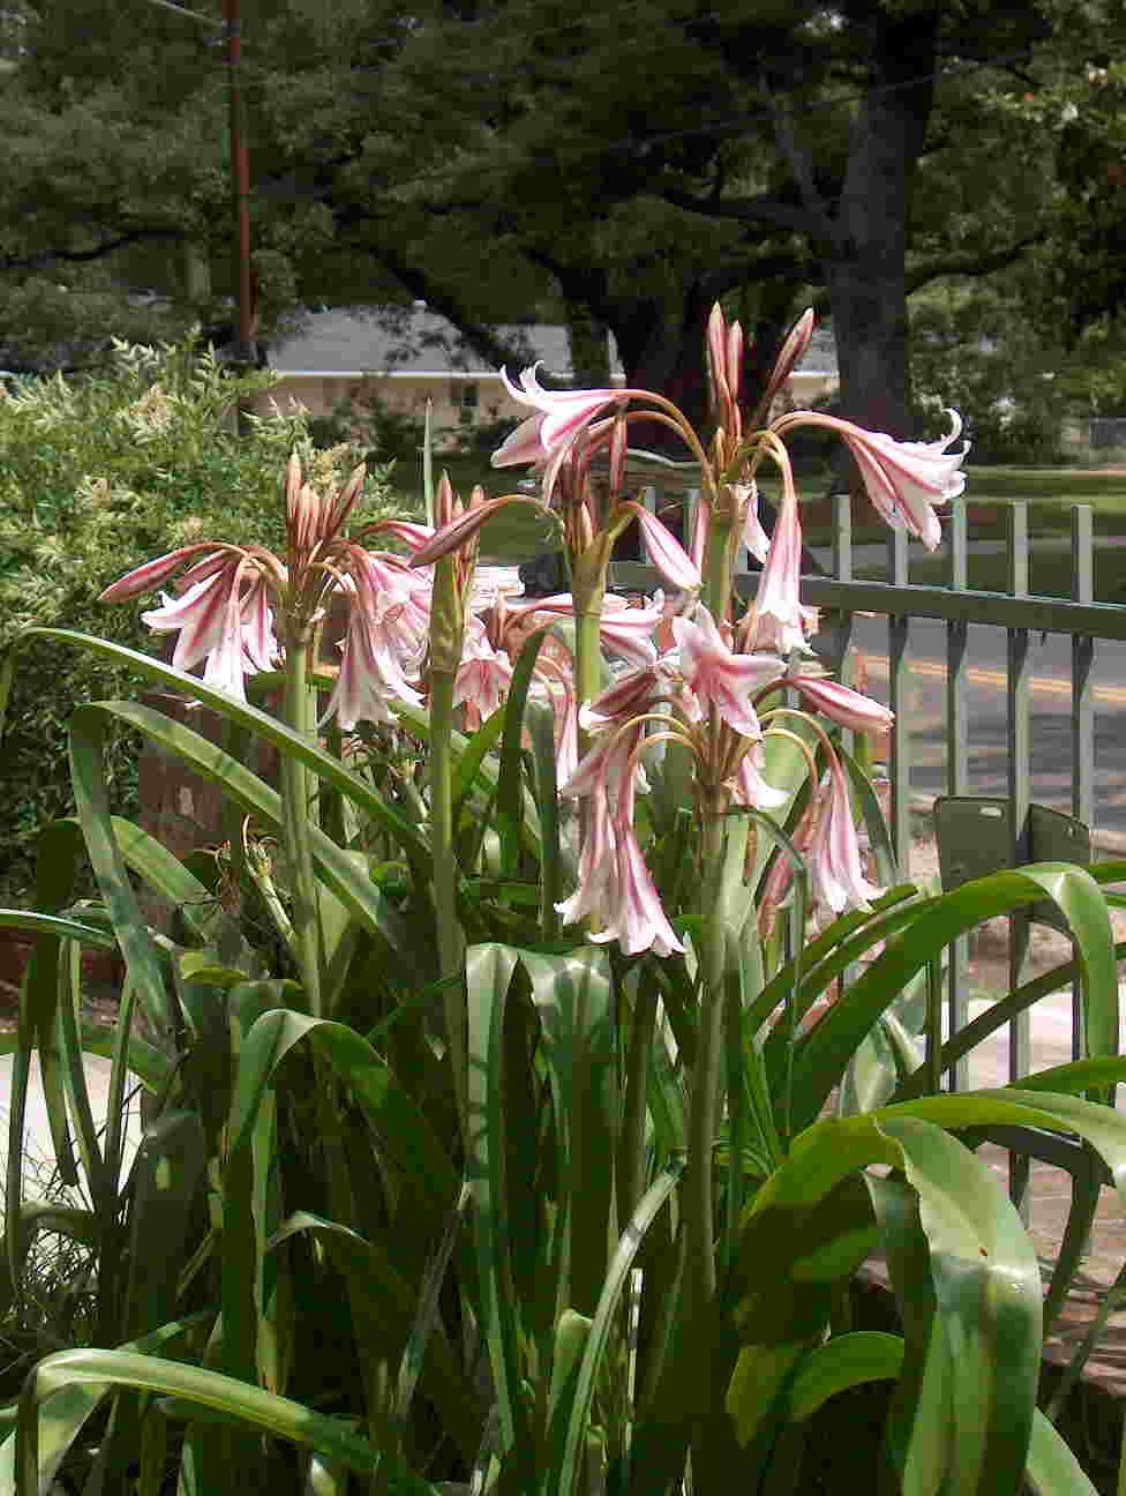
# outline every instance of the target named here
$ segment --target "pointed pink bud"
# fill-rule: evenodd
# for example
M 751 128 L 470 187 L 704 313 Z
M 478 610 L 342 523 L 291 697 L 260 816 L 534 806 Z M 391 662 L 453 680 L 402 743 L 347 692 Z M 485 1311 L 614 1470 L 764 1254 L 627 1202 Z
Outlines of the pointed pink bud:
M 702 584 L 700 572 L 690 556 L 662 522 L 644 506 L 632 500 L 622 502 L 620 507 L 635 516 L 639 524 L 651 562 L 670 586 L 679 591 L 697 591 Z
M 698 570 L 702 572 L 707 549 L 710 528 L 711 505 L 701 499 L 694 506 L 690 547 L 691 560 Z
M 431 539 L 417 550 L 409 562 L 412 567 L 428 565 L 463 546 L 476 536 L 491 517 L 505 507 L 512 504 L 529 504 L 543 513 L 547 512 L 542 504 L 532 496 L 516 495 L 506 495 L 486 502 L 478 507 L 467 510 L 435 533 Z
M 399 541 L 413 554 L 434 537 L 435 531 L 433 527 L 410 521 L 391 519 L 384 519 L 365 527 L 361 533 L 362 539 L 379 534 L 386 534 Z
M 728 327 L 726 347 L 726 380 L 731 396 L 733 406 L 737 408 L 741 390 L 744 356 L 744 339 L 741 324 L 737 320 Z
M 204 542 L 179 548 L 171 552 L 146 562 L 124 575 L 102 592 L 97 600 L 111 603 L 130 599 L 153 589 L 169 579 L 188 557 L 216 549 L 216 542 Z
M 611 499 L 620 493 L 625 486 L 628 451 L 628 429 L 626 421 L 620 414 L 613 424 L 609 449 L 609 473 L 608 477 L 609 491 Z
M 727 377 L 727 349 L 728 343 L 726 323 L 721 305 L 717 301 L 713 306 L 708 320 L 706 338 L 706 350 L 714 405 L 717 416 L 724 414 L 730 406 L 732 396 Z
M 344 526 L 362 492 L 366 474 L 366 467 L 362 462 L 353 471 L 343 488 L 333 498 L 325 521 L 325 539 L 334 537 Z
M 804 355 L 809 345 L 815 326 L 815 315 L 810 307 L 802 315 L 786 337 L 777 356 L 764 392 L 760 409 L 766 414 L 778 393 L 782 389 L 796 365 Z
M 850 688 L 831 678 L 799 674 L 786 677 L 780 684 L 794 687 L 814 710 L 841 726 L 858 732 L 885 732 L 894 720 L 894 714 L 883 704 Z
M 293 524 L 296 514 L 298 498 L 303 482 L 302 464 L 298 455 L 295 451 L 290 457 L 287 464 L 283 487 L 287 527 Z
M 458 508 L 455 494 L 447 471 L 443 470 L 438 483 L 435 498 L 435 514 L 436 526 L 439 531 L 458 517 Z

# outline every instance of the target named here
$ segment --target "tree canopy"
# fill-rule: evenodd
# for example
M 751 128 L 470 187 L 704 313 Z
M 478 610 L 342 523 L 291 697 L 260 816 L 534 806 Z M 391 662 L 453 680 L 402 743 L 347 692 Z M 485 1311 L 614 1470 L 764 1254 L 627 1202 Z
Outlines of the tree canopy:
M 567 318 L 583 376 L 597 379 L 601 329 L 613 330 L 629 376 L 699 407 L 701 327 L 714 298 L 725 298 L 758 333 L 748 372 L 761 375 L 787 323 L 808 297 L 835 320 L 845 412 L 867 424 L 899 432 L 908 425 L 907 296 L 943 276 L 980 276 L 1038 256 L 1045 317 L 1074 332 L 1108 316 L 1126 275 L 1118 222 L 1122 76 L 1113 51 L 1126 24 L 1114 0 L 1041 0 L 1017 7 L 990 0 L 844 0 L 836 5 L 777 0 L 746 4 L 637 0 L 615 7 L 522 0 L 336 0 L 243 0 L 247 113 L 252 154 L 255 259 L 264 329 L 302 305 L 421 298 L 451 318 L 485 357 L 506 357 L 495 324 L 530 317 Z M 217 0 L 43 0 L 8 22 L 10 68 L 0 79 L 9 168 L 0 187 L 0 338 L 10 363 L 63 357 L 104 331 L 168 330 L 192 316 L 216 323 L 231 292 L 225 72 Z

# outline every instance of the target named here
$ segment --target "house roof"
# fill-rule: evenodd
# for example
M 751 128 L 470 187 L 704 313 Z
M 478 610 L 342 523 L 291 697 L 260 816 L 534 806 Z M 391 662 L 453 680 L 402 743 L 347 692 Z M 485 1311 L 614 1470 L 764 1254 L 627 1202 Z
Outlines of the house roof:
M 274 342 L 269 353 L 269 366 L 280 373 L 335 376 L 371 373 L 416 376 L 479 378 L 496 377 L 497 370 L 470 347 L 455 327 L 443 317 L 422 308 L 351 308 L 328 309 L 308 314 L 296 334 Z M 528 363 L 541 361 L 547 374 L 561 381 L 571 377 L 571 361 L 566 327 L 545 324 L 497 327 L 498 337 L 522 349 Z M 621 373 L 615 351 L 612 347 L 612 368 Z
M 308 313 L 294 335 L 273 341 L 268 354 L 269 366 L 281 374 L 334 377 L 378 374 L 419 377 L 494 378 L 498 370 L 470 348 L 454 326 L 436 313 L 417 307 L 341 307 Z M 547 375 L 564 382 L 572 376 L 567 328 L 559 324 L 504 325 L 496 329 L 500 338 L 523 349 L 526 363 L 541 362 Z M 836 375 L 838 366 L 832 330 L 819 325 L 798 368 L 802 373 Z M 611 372 L 620 379 L 624 374 L 611 334 Z

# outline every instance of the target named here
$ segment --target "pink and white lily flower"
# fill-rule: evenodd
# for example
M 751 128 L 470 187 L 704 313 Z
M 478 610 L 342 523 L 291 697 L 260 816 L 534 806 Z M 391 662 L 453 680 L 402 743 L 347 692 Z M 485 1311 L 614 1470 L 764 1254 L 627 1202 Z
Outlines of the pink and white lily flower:
M 586 777 L 587 788 L 579 791 L 573 780 L 563 793 L 589 795 L 589 805 L 575 893 L 556 908 L 569 925 L 592 916 L 602 927 L 589 937 L 600 944 L 616 940 L 625 954 L 634 955 L 650 949 L 662 957 L 685 949 L 668 922 L 633 828 L 636 778 L 629 768 L 634 754 L 632 734 L 614 734 L 605 744 L 595 773 Z M 617 803 L 611 812 L 611 791 L 617 790 Z M 588 754 L 584 766 L 593 758 Z
M 733 783 L 733 798 L 735 803 L 764 811 L 778 809 L 787 803 L 790 797 L 789 792 L 768 784 L 763 776 L 765 752 L 761 741 L 751 745 L 740 761 Z
M 602 925 L 609 916 L 615 864 L 615 841 L 609 803 L 604 795 L 592 799 L 586 819 L 577 873 L 577 887 L 571 897 L 555 905 L 565 924 L 577 924 L 590 916 Z
M 604 599 L 600 622 L 600 640 L 607 652 L 636 668 L 642 668 L 656 662 L 657 650 L 652 637 L 665 616 L 665 604 L 663 594 L 658 591 L 646 606 L 638 607 L 627 606 L 623 599 L 610 594 Z
M 336 716 L 344 731 L 351 731 L 357 722 L 392 723 L 395 719 L 388 702 L 398 700 L 412 706 L 422 706 L 422 698 L 407 678 L 416 675 L 425 649 L 428 623 L 429 580 L 408 568 L 398 558 L 370 553 L 355 545 L 346 550 L 348 569 L 341 586 L 351 601 L 338 678 L 322 720 Z
M 795 649 L 806 650 L 808 636 L 816 627 L 817 612 L 802 605 L 800 598 L 802 536 L 797 499 L 790 482 L 786 482 L 755 598 L 754 610 L 755 620 L 753 637 L 756 648 L 774 650 L 786 657 Z
M 703 583 L 699 567 L 673 534 L 650 510 L 635 500 L 622 502 L 620 508 L 634 515 L 638 522 L 650 560 L 671 588 L 678 591 L 698 591 Z
M 472 616 L 467 622 L 463 643 L 461 663 L 455 678 L 453 704 L 471 703 L 485 719 L 497 710 L 509 690 L 512 676 L 512 667 L 507 652 L 493 648 L 489 641 L 486 630 L 478 618 Z
M 421 695 L 412 687 L 403 671 L 395 648 L 375 612 L 358 598 L 350 610 L 345 638 L 340 645 L 342 656 L 337 681 L 324 714 L 324 721 L 336 717 L 344 731 L 352 731 L 358 721 L 392 724 L 396 720 L 388 704 L 393 699 L 419 708 L 423 703 Z
M 533 408 L 538 413 L 521 422 L 491 458 L 493 467 L 544 463 L 555 453 L 566 446 L 607 406 L 630 398 L 631 392 L 615 390 L 546 390 L 538 383 L 537 374 L 540 363 L 522 370 L 516 385 L 502 368 L 501 376 L 510 397 L 519 404 Z
M 161 606 L 142 613 L 142 621 L 156 633 L 174 632 L 178 635 L 171 660 L 175 668 L 188 671 L 204 660 L 204 682 L 245 701 L 245 677 L 270 668 L 279 652 L 265 581 L 248 560 L 236 552 L 222 559 L 222 565 L 189 586 L 178 598 L 162 594 Z
M 827 676 L 795 674 L 786 677 L 783 684 L 794 687 L 813 710 L 839 725 L 853 731 L 877 733 L 888 731 L 894 720 L 894 713 L 881 703 L 850 688 Z
M 657 592 L 649 602 L 641 607 L 633 607 L 623 598 L 615 594 L 607 594 L 603 599 L 599 626 L 601 643 L 608 653 L 638 668 L 651 664 L 657 658 L 657 650 L 652 641 L 653 634 L 665 617 L 665 600 L 662 592 Z M 505 605 L 506 615 L 511 618 L 531 616 L 538 620 L 542 617 L 571 617 L 575 608 L 571 593 L 561 593 Z
M 761 728 L 751 700 L 755 693 L 779 678 L 784 672 L 783 662 L 776 655 L 761 653 L 735 654 L 722 636 L 708 610 L 702 606 L 697 609 L 693 620 L 678 616 L 671 621 L 679 655 L 681 674 L 704 712 L 712 709 L 736 732 L 757 740 L 761 735 Z
M 625 955 L 635 955 L 650 950 L 662 957 L 686 950 L 666 918 L 655 884 L 644 859 L 634 828 L 635 779 L 628 774 L 612 818 L 613 860 L 606 895 L 602 929 L 589 937 L 598 944 L 616 940 Z
M 859 845 L 843 770 L 835 756 L 819 792 L 821 802 L 808 853 L 808 859 L 815 901 L 837 915 L 851 908 L 870 913 L 871 900 L 880 896 L 882 890 L 869 882 L 864 875 Z
M 818 413 L 798 412 L 781 418 L 772 428 L 778 433 L 796 424 L 813 424 L 840 433 L 857 463 L 868 495 L 876 509 L 892 528 L 905 529 L 919 538 L 928 549 L 934 550 L 941 542 L 941 526 L 933 506 L 961 495 L 965 487 L 965 475 L 960 468 L 970 448 L 967 441 L 957 453 L 946 450 L 961 434 L 962 422 L 956 411 L 948 411 L 953 425 L 949 436 L 930 443 L 898 440 L 884 433 L 868 431 L 846 420 Z

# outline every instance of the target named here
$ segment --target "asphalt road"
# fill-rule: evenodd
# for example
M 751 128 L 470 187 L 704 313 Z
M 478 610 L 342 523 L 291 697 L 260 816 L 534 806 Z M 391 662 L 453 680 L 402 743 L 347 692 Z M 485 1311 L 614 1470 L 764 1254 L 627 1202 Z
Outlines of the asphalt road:
M 1030 642 L 1033 800 L 1068 812 L 1071 808 L 1071 641 L 1066 636 L 1033 634 Z M 1003 629 L 982 625 L 969 626 L 967 647 L 970 793 L 1003 794 L 1007 791 L 1006 633 Z M 1095 831 L 1126 845 L 1126 642 L 1096 641 L 1093 674 L 1095 713 Z M 930 798 L 946 791 L 945 717 L 946 627 L 940 620 L 913 620 L 910 637 L 911 682 L 908 697 L 912 792 Z M 855 618 L 853 644 L 866 657 L 872 694 L 887 700 L 887 620 L 880 618 Z

